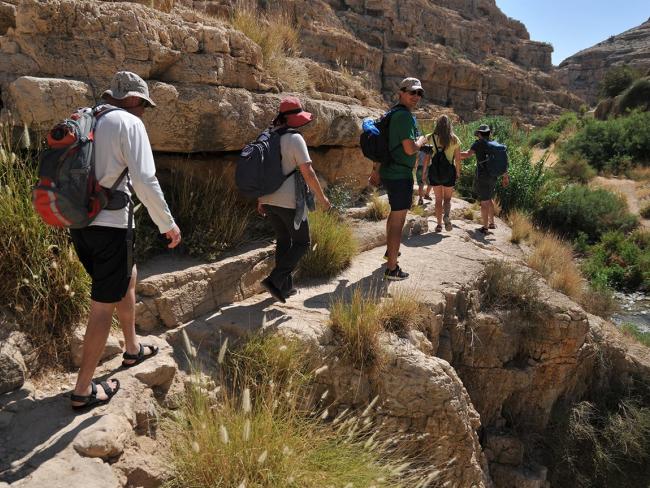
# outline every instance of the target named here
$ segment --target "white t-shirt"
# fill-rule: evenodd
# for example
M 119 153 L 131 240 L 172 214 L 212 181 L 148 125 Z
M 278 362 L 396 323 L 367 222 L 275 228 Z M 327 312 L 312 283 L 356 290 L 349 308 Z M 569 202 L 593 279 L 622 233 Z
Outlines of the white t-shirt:
M 311 163 L 311 159 L 308 152 L 307 146 L 301 134 L 297 133 L 282 134 L 280 141 L 282 157 L 282 168 L 285 175 L 289 174 L 301 164 Z M 259 200 L 261 203 L 285 208 L 296 209 L 295 174 L 285 180 L 279 189 L 274 193 L 260 197 Z
M 161 233 L 165 233 L 173 228 L 174 220 L 170 212 L 155 174 L 155 167 L 152 150 L 144 124 L 139 118 L 124 110 L 116 110 L 100 117 L 95 130 L 95 157 L 96 175 L 101 185 L 107 188 L 111 187 L 126 167 L 129 169 L 128 176 L 122 180 L 117 189 L 130 194 L 127 185 L 127 177 L 129 178 L 138 198 L 146 208 L 151 218 Z M 128 228 L 128 206 L 118 210 L 102 210 L 91 225 L 124 228 Z

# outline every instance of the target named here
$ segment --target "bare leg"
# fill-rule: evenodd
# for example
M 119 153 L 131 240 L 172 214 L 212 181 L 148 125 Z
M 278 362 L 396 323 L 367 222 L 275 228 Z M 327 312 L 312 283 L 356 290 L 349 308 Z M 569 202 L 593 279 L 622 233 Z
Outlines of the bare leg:
M 443 194 L 443 208 L 444 212 L 443 219 L 446 225 L 447 230 L 452 230 L 448 228 L 451 224 L 450 221 L 451 199 L 453 192 L 453 187 L 444 187 Z
M 115 303 L 102 303 L 91 300 L 90 310 L 87 329 L 84 338 L 82 360 L 73 394 L 82 395 L 89 395 L 91 391 L 90 383 L 98 363 L 104 350 L 110 329 Z M 98 384 L 97 389 L 97 397 L 99 400 L 108 398 L 102 387 Z M 118 385 L 109 381 L 109 385 L 113 388 Z M 78 401 L 72 403 L 79 405 Z
M 389 270 L 393 270 L 397 265 L 397 260 L 401 241 L 402 231 L 405 221 L 407 213 L 407 210 L 400 210 L 398 211 L 391 211 L 387 220 L 387 266 Z
M 492 201 L 490 200 L 480 201 L 481 211 L 481 218 L 483 227 L 487 228 L 489 224 L 489 219 L 490 209 L 492 206 Z
M 137 271 L 135 266 L 133 266 L 131 279 L 125 296 L 116 304 L 117 313 L 121 328 L 124 336 L 126 352 L 130 354 L 137 354 L 139 351 L 139 344 L 135 330 L 135 286 L 137 278 Z
M 438 225 L 442 225 L 443 207 L 443 192 L 444 186 L 434 186 L 433 189 L 435 197 L 435 214 Z
M 488 218 L 489 224 L 494 224 L 494 205 L 493 200 L 490 200 L 489 202 L 488 213 Z

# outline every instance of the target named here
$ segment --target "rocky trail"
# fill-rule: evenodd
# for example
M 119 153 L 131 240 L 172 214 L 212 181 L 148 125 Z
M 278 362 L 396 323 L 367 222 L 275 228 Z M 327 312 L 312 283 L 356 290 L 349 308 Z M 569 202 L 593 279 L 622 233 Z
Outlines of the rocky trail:
M 362 250 L 348 269 L 332 280 L 303 282 L 299 293 L 282 304 L 259 292 L 258 279 L 268 271 L 270 248 L 252 249 L 217 263 L 151 275 L 139 284 L 138 325 L 143 341 L 161 346 L 160 354 L 127 371 L 120 369 L 119 343 L 114 337 L 112 353 L 98 368 L 96 377 L 120 379 L 121 390 L 108 404 L 78 415 L 69 408 L 68 394 L 74 383 L 74 374 L 58 374 L 0 397 L 0 488 L 66 488 L 88 486 L 95 488 L 156 487 L 171 475 L 165 456 L 165 441 L 158 428 L 160 416 L 167 408 L 177 408 L 176 401 L 187 379 L 181 333 L 184 329 L 206 364 L 215 356 L 223 337 L 238 338 L 263 329 L 291 334 L 322 349 L 325 358 L 333 346 L 332 332 L 326 327 L 331 299 L 347 295 L 357 287 L 393 294 L 403 290 L 429 305 L 432 317 L 426 333 L 414 333 L 404 339 L 389 334 L 383 342 L 389 351 L 387 369 L 377 378 L 335 360 L 322 380 L 341 407 L 362 405 L 378 393 L 384 402 L 384 424 L 396 431 L 422 433 L 433 463 L 445 463 L 442 475 L 457 487 L 488 486 L 511 486 L 544 487 L 546 472 L 542 466 L 523 466 L 524 443 L 508 432 L 503 416 L 525 412 L 541 424 L 558 396 L 579 388 L 591 364 L 583 359 L 594 352 L 586 340 L 589 323 L 585 314 L 564 296 L 545 288 L 551 314 L 543 332 L 523 335 L 509 331 L 494 318 L 480 313 L 469 331 L 467 318 L 476 307 L 473 283 L 487 261 L 500 258 L 519 263 L 523 250 L 509 242 L 510 229 L 497 219 L 497 229 L 486 237 L 477 232 L 478 225 L 455 217 L 453 232 L 428 233 L 427 217 L 411 218 L 399 265 L 412 274 L 406 282 L 383 282 L 383 222 L 358 224 Z M 635 359 L 635 368 L 650 372 L 650 358 Z M 491 428 L 480 446 L 477 430 L 482 425 Z M 455 216 L 466 203 L 454 199 Z M 484 374 L 490 375 L 492 387 L 486 391 Z M 476 340 L 487 351 L 478 355 Z M 610 330 L 599 321 L 600 331 Z

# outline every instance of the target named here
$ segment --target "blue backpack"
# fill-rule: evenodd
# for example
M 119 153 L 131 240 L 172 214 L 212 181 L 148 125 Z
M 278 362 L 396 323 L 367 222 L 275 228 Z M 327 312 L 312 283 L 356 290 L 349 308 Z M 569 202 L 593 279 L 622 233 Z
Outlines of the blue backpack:
M 295 173 L 295 169 L 287 175 L 283 174 L 280 140 L 281 136 L 287 133 L 299 133 L 291 128 L 283 128 L 275 130 L 268 128 L 260 134 L 256 140 L 248 144 L 242 149 L 236 165 L 235 178 L 236 185 L 242 195 L 251 198 L 256 198 L 273 193 L 278 190 L 285 180 Z
M 487 141 L 487 158 L 483 163 L 485 166 L 489 175 L 493 177 L 499 177 L 508 171 L 508 163 L 507 146 L 496 141 Z
M 360 146 L 365 157 L 373 161 L 381 164 L 387 166 L 394 162 L 391 152 L 402 145 L 400 144 L 393 148 L 389 148 L 389 127 L 391 118 L 394 113 L 401 110 L 408 110 L 402 105 L 396 105 L 378 119 L 374 120 L 369 119 L 365 120 L 362 126 L 363 130 L 360 136 Z

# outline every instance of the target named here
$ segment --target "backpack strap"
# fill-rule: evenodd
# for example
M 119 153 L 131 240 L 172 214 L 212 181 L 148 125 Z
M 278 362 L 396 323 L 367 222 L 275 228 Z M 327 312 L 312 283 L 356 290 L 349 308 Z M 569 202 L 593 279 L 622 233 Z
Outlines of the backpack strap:
M 396 104 L 386 113 L 385 117 L 391 118 L 396 112 L 403 111 L 409 111 L 404 105 L 400 104 Z M 396 162 L 392 157 L 392 153 L 398 148 L 402 146 L 401 140 L 397 145 L 392 148 L 389 148 L 389 154 L 394 164 L 409 168 L 411 167 L 408 165 Z M 386 128 L 388 132 L 387 136 L 390 140 L 390 120 L 388 120 Z M 417 125 L 416 128 L 417 131 Z
M 275 130 L 274 132 L 278 134 L 281 138 L 282 135 L 289 134 L 299 134 L 299 131 L 293 128 L 286 126 L 285 127 L 281 127 Z M 298 170 L 298 168 L 294 168 L 291 172 L 286 175 L 285 176 L 285 181 L 290 177 L 295 174 Z M 292 113 L 293 113 L 293 111 L 289 111 L 291 112 L 286 112 L 283 114 Z M 303 110 L 301 110 L 295 109 L 299 111 L 294 113 L 297 113 Z

